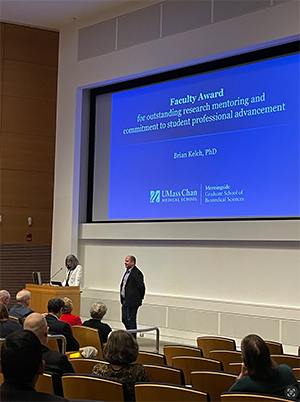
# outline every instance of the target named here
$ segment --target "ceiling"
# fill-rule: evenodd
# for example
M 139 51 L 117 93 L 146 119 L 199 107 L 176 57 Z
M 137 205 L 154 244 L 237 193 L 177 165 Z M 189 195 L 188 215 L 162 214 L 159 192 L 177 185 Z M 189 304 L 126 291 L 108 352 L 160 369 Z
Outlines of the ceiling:
M 106 11 L 128 1 L 129 0 L 0 0 L 0 21 L 8 22 L 58 30 L 71 23 L 76 19 L 88 16 L 97 12 Z

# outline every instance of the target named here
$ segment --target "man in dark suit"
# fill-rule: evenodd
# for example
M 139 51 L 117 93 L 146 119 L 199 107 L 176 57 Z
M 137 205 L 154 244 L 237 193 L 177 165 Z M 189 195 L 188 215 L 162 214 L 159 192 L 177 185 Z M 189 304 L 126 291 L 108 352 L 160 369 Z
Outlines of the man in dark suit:
M 65 304 L 63 300 L 58 298 L 53 298 L 48 301 L 48 313 L 45 317 L 47 321 L 49 329 L 49 334 L 54 335 L 64 335 L 66 339 L 66 351 L 79 351 L 79 345 L 78 341 L 74 337 L 70 325 L 67 323 L 59 320 L 62 315 Z
M 42 314 L 37 313 L 33 313 L 27 317 L 24 323 L 24 329 L 32 331 L 39 339 L 42 345 L 42 357 L 45 362 L 45 366 L 44 371 L 52 373 L 62 375 L 66 373 L 73 373 L 75 372 L 72 365 L 65 354 L 63 354 L 55 350 L 52 350 L 47 347 L 48 336 L 48 329 L 47 322 L 45 318 Z
M 16 401 L 37 401 L 41 402 L 46 401 L 69 401 L 67 399 L 47 393 L 37 392 L 34 388 L 39 375 L 43 373 L 44 367 L 44 363 L 42 359 L 42 345 L 38 338 L 32 331 L 24 330 L 19 330 L 7 336 L 3 344 L 1 354 L 1 361 L 0 368 L 4 378 L 4 382 L 0 388 L 0 398 L 1 402 Z
M 9 313 L 10 315 L 18 318 L 21 325 L 23 326 L 23 319 L 27 317 L 29 315 L 35 311 L 30 308 L 29 307 L 31 298 L 31 294 L 27 289 L 23 289 L 17 293 L 16 298 L 17 303 L 13 306 L 10 308 Z
M 125 263 L 126 271 L 122 279 L 120 286 L 120 298 L 122 306 L 122 321 L 126 328 L 127 329 L 137 329 L 137 321 L 136 323 L 138 309 L 141 305 L 145 295 L 145 289 L 144 278 L 143 274 L 136 266 L 136 259 L 133 255 L 128 255 L 125 259 Z M 133 333 L 134 337 L 136 337 L 136 333 Z

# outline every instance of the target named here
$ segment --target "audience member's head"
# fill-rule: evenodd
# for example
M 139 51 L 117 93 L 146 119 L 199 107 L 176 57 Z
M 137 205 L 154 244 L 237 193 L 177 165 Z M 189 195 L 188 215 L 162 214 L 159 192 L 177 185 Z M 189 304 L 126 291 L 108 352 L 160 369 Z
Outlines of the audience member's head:
M 51 313 L 59 317 L 60 318 L 63 313 L 63 310 L 65 306 L 65 304 L 63 300 L 59 298 L 53 298 L 48 301 L 48 307 L 47 305 L 48 311 L 48 313 Z
M 270 356 L 270 352 L 268 347 L 262 338 L 254 334 L 250 334 L 243 339 L 241 345 L 241 349 L 244 362 L 248 374 L 251 378 L 261 380 L 266 380 L 271 379 L 275 375 L 276 371 L 276 364 L 272 360 Z
M 17 293 L 16 297 L 17 303 L 21 304 L 28 307 L 30 303 L 31 295 L 31 294 L 28 290 L 24 289 L 23 289 Z
M 48 336 L 48 329 L 47 322 L 45 318 L 42 314 L 38 313 L 33 313 L 26 317 L 26 318 L 23 326 L 24 330 L 28 330 L 33 332 L 39 339 L 42 344 L 47 345 Z
M 68 269 L 72 269 L 76 268 L 76 267 L 79 263 L 79 262 L 76 256 L 72 254 L 70 254 L 66 257 L 65 261 L 65 265 Z
M 0 321 L 7 321 L 5 320 L 9 319 L 9 314 L 7 309 L 5 305 L 1 303 L 0 304 Z
M 6 307 L 9 303 L 10 299 L 10 294 L 7 290 L 3 289 L 4 290 L 0 290 L 0 303 L 4 304 Z
M 107 311 L 107 307 L 104 303 L 100 302 L 95 302 L 97 303 L 93 303 L 90 310 L 90 314 L 93 319 L 103 320 L 102 319 Z
M 71 313 L 73 310 L 73 304 L 71 299 L 67 297 L 64 297 L 63 300 L 65 304 L 63 311 L 63 314 L 71 314 Z
M 2 346 L 1 355 L 1 370 L 4 376 L 5 381 L 18 384 L 29 384 L 34 386 L 39 374 L 43 373 L 42 348 L 41 343 L 38 338 L 33 332 L 25 330 L 18 330 L 7 336 Z
M 123 330 L 117 330 L 110 333 L 108 337 L 107 343 L 103 350 L 103 355 L 106 361 L 112 364 L 119 365 L 123 366 L 132 363 L 136 361 L 138 354 L 139 349 L 138 344 L 131 334 Z

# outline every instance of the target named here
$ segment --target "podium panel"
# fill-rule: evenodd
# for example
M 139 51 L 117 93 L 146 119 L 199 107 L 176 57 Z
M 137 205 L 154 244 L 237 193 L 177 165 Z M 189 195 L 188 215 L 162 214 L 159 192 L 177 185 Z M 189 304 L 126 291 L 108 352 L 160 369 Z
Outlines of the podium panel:
M 35 312 L 42 313 L 46 313 L 49 299 L 54 298 L 61 298 L 68 297 L 72 300 L 73 304 L 73 309 L 72 314 L 80 316 L 80 293 L 79 286 L 65 287 L 55 286 L 47 285 L 49 284 L 44 285 L 26 284 L 26 289 L 31 292 L 31 299 L 30 306 Z

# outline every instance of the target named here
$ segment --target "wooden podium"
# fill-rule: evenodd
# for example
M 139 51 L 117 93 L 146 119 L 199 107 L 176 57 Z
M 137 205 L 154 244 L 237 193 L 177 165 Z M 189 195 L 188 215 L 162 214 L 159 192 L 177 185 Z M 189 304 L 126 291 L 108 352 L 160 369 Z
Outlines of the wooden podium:
M 80 293 L 79 286 L 71 286 L 64 287 L 47 285 L 26 284 L 26 289 L 31 292 L 31 299 L 30 306 L 35 312 L 42 313 L 47 313 L 47 307 L 49 299 L 54 298 L 61 298 L 68 297 L 72 300 L 73 304 L 73 309 L 72 314 L 80 316 Z

